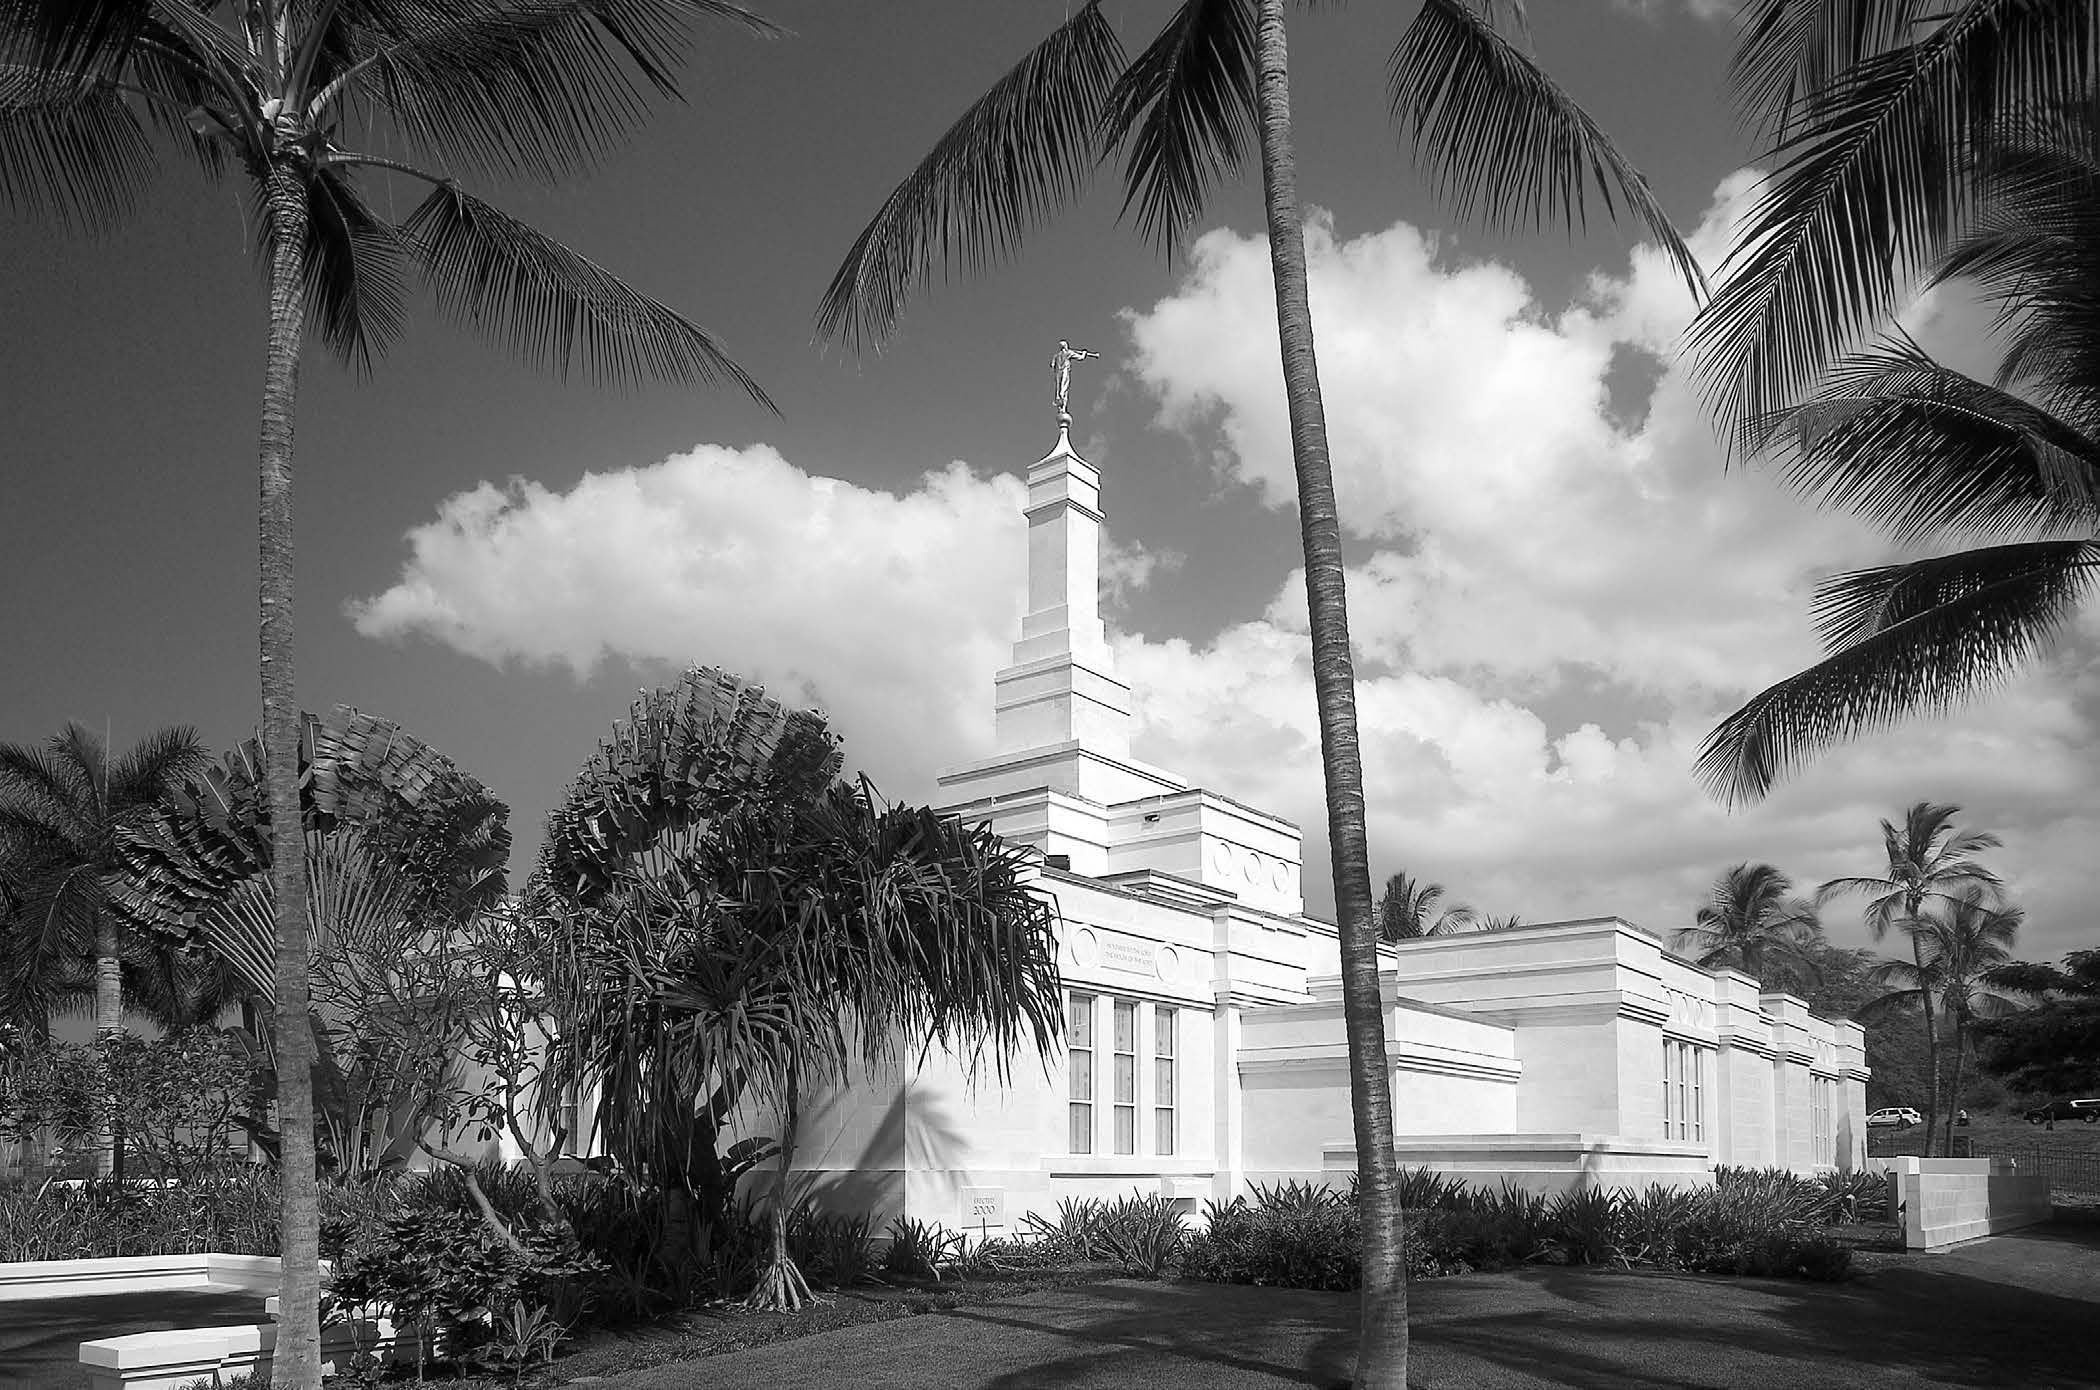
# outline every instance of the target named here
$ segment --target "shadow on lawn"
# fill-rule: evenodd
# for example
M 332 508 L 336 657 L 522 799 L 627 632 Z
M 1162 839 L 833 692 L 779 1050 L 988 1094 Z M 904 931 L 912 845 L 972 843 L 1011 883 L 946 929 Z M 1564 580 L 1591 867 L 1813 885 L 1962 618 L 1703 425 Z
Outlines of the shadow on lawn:
M 1415 1286 L 1414 1325 L 1422 1385 L 1466 1385 L 1487 1364 L 1545 1384 L 1575 1387 L 1787 1386 L 1794 1390 L 1816 1387 L 1926 1385 L 2059 1387 L 2100 1385 L 2093 1329 L 2100 1324 L 2100 1247 L 2060 1229 L 2023 1234 L 2018 1243 L 1908 1258 L 1841 1286 L 1683 1275 L 1551 1269 Z M 2063 1297 L 2061 1287 L 2084 1291 L 2087 1297 Z
M 1261 1377 L 1273 1385 L 1346 1386 L 1353 1356 L 1357 1308 L 1355 1296 L 1230 1286 L 1118 1282 L 1110 1285 L 1068 1290 L 1055 1308 L 1032 1307 L 1026 1314 L 996 1305 L 952 1310 L 946 1316 L 975 1323 L 1035 1331 L 1048 1329 L 1090 1348 L 985 1382 L 985 1390 L 1026 1390 L 1077 1383 L 1142 1385 L 1157 1375 L 1163 1384 L 1190 1384 L 1174 1370 L 1189 1363 Z

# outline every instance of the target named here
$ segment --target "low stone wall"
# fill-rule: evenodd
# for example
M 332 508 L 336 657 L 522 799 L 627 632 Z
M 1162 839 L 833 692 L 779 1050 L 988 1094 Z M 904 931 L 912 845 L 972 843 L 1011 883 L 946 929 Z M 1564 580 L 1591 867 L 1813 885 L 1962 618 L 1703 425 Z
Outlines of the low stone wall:
M 1906 1249 L 1925 1250 L 2050 1220 L 2052 1212 L 2047 1175 L 2021 1172 L 2007 1159 L 1931 1159 L 1906 1157 L 1868 1159 L 1868 1170 L 1891 1173 L 1891 1200 L 1901 1205 Z
M 88 1390 L 180 1390 L 201 1382 L 221 1386 L 240 1376 L 265 1381 L 272 1367 L 277 1327 L 268 1323 L 148 1332 L 82 1342 L 79 1357 Z M 349 1372 L 353 1359 L 362 1352 L 384 1361 L 413 1362 L 415 1354 L 414 1340 L 400 1337 L 389 1320 L 379 1319 L 353 1323 L 334 1323 L 323 1329 L 322 1375 Z
M 198 1253 L 186 1254 L 0 1263 L 0 1301 L 22 1301 L 65 1296 L 132 1294 L 187 1290 L 260 1293 L 276 1289 L 280 1280 L 277 1257 Z

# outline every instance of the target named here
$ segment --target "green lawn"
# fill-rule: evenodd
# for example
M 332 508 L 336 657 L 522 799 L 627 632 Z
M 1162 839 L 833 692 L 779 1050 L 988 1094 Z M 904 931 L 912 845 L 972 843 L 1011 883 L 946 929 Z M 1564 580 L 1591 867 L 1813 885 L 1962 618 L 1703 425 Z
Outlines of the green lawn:
M 2100 1227 L 2067 1226 L 2001 1236 L 1927 1256 L 1873 1255 L 1864 1274 L 1842 1285 L 1573 1268 L 1534 1268 L 1421 1281 L 1409 1289 L 1414 1352 L 1409 1383 L 1418 1390 L 1622 1390 L 1730 1390 L 1782 1385 L 1789 1390 L 1898 1390 L 1903 1387 L 2098 1386 L 2090 1330 L 2100 1323 Z M 923 1390 L 1300 1390 L 1346 1384 L 1356 1320 L 1356 1296 L 1186 1283 L 1115 1282 L 1042 1291 L 1007 1301 L 846 1328 L 774 1345 L 610 1376 L 596 1390 Z

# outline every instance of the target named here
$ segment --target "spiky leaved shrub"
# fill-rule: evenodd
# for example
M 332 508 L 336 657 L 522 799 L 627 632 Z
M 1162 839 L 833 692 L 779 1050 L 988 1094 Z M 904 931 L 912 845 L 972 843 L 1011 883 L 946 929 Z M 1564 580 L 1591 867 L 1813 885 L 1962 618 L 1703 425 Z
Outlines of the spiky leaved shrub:
M 1548 1237 L 1565 1251 L 1571 1262 L 1600 1265 L 1612 1261 L 1619 1244 L 1618 1217 L 1619 1205 L 1611 1191 L 1597 1188 L 1563 1191 L 1550 1201 L 1546 1216 Z
M 883 1260 L 883 1272 L 894 1277 L 919 1280 L 937 1280 L 956 1267 L 963 1255 L 966 1242 L 964 1236 L 936 1222 L 924 1222 L 900 1216 L 889 1227 L 890 1241 Z
M 1157 1279 L 1181 1253 L 1188 1234 L 1183 1216 L 1170 1199 L 1157 1195 L 1141 1195 L 1109 1201 L 1101 1211 L 1096 1228 L 1096 1239 L 1130 1274 Z
M 1469 1188 L 1463 1180 L 1446 1177 L 1424 1166 L 1396 1173 L 1396 1182 L 1400 1205 L 1404 1210 L 1415 1211 L 1461 1207 L 1469 1204 Z
M 1055 1221 L 1030 1211 L 1024 1218 L 1024 1225 L 1032 1235 L 1049 1249 L 1072 1261 L 1091 1261 L 1106 1258 L 1108 1253 L 1100 1241 L 1100 1226 L 1105 1205 L 1100 1199 L 1064 1197 L 1060 1200 Z
M 1886 1174 L 1864 1171 L 1829 1171 L 1817 1179 L 1823 1221 L 1834 1224 L 1848 1224 L 1887 1219 L 1889 1203 L 1889 1182 Z
M 1353 1189 L 1345 1194 L 1325 1185 L 1297 1180 L 1290 1180 L 1276 1185 L 1250 1184 L 1248 1196 L 1251 1205 L 1265 1211 L 1298 1211 L 1317 1210 L 1339 1205 L 1353 1205 Z
M 790 1255 L 810 1283 L 843 1289 L 867 1279 L 873 1265 L 873 1239 L 867 1214 L 828 1214 L 819 1212 L 812 1201 L 804 1200 L 789 1217 L 787 1238 Z

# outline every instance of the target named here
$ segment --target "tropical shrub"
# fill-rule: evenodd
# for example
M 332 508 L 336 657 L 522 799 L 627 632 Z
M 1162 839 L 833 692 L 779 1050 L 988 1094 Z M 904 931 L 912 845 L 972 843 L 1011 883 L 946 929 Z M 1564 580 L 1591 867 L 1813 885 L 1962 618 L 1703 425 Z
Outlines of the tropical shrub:
M 500 1323 L 539 1326 L 535 1311 L 568 1330 L 586 1313 L 605 1267 L 563 1226 L 522 1226 L 503 1234 L 480 1217 L 433 1208 L 394 1214 L 377 1238 L 344 1254 L 323 1299 L 323 1316 L 380 1314 L 425 1334 L 420 1346 L 454 1360 L 477 1357 L 496 1335 Z
M 883 1271 L 891 1276 L 919 1280 L 937 1280 L 957 1266 L 963 1255 L 966 1242 L 964 1236 L 936 1222 L 924 1222 L 900 1216 L 889 1227 L 890 1241 L 883 1260 Z
M 1206 1230 L 1186 1239 L 1179 1266 L 1184 1277 L 1214 1282 L 1338 1291 L 1359 1288 L 1361 1281 L 1360 1227 L 1354 1207 L 1340 1200 L 1272 1200 L 1252 1204 L 1244 1197 L 1222 1204 L 1206 1203 Z
M 1101 1240 L 1100 1226 L 1103 1204 L 1097 1199 L 1080 1199 L 1067 1197 L 1060 1200 L 1056 1221 L 1051 1221 L 1032 1211 L 1024 1217 L 1024 1226 L 1046 1250 L 1075 1261 L 1089 1261 L 1105 1258 L 1107 1251 Z
M 791 1257 L 811 1283 L 843 1288 L 865 1281 L 873 1269 L 874 1256 L 870 1220 L 866 1214 L 824 1214 L 807 1199 L 793 1210 L 786 1230 Z
M 1180 1255 L 1188 1234 L 1182 1214 L 1170 1199 L 1156 1195 L 1138 1195 L 1103 1204 L 1095 1224 L 1099 1242 L 1131 1275 L 1158 1279 Z

